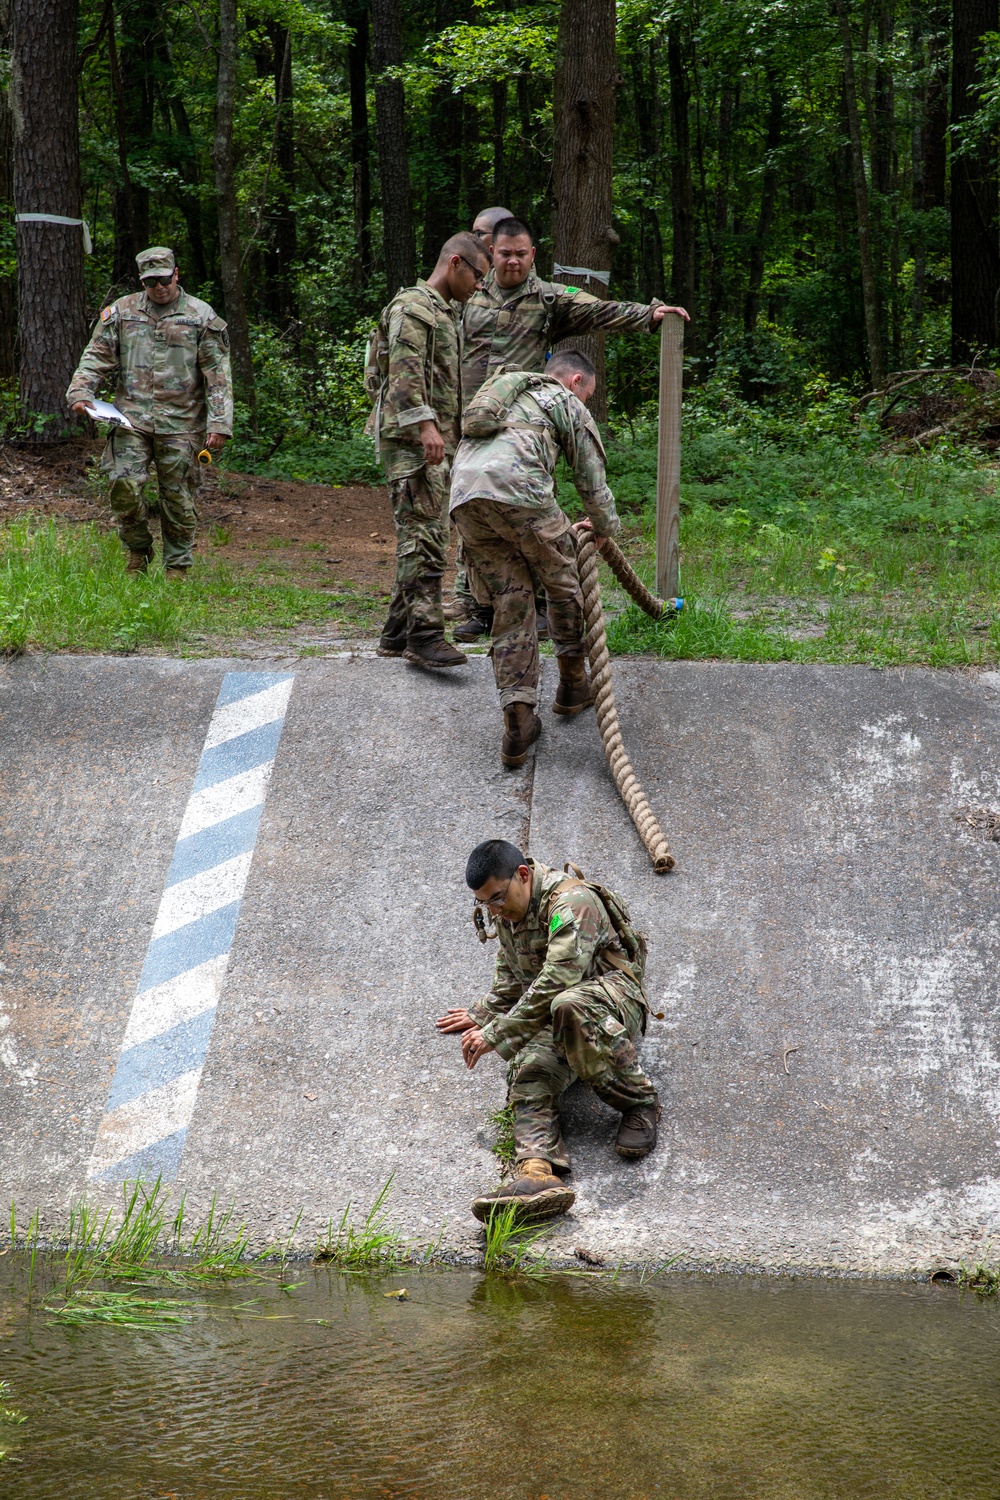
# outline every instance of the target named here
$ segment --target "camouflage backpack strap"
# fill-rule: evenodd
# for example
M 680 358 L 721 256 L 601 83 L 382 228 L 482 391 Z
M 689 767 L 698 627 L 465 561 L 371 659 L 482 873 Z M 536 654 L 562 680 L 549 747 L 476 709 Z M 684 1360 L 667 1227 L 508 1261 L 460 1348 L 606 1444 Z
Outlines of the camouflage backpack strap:
M 637 945 L 640 956 L 645 956 L 644 938 L 635 933 L 621 899 L 601 885 L 586 880 L 581 870 L 570 861 L 563 866 L 568 878 L 561 881 L 547 894 L 545 910 L 545 922 L 548 927 L 552 904 L 561 893 L 573 889 L 587 889 L 596 894 L 605 907 L 609 920 L 619 942 L 625 948 L 619 924 L 616 920 L 616 913 L 621 915 Z M 615 969 L 633 980 L 639 988 L 646 1011 L 657 1019 L 664 1019 L 663 1013 L 652 1010 L 646 993 L 643 975 L 637 971 L 627 956 L 611 946 L 607 946 L 599 951 L 601 958 Z
M 463 436 L 474 438 L 492 436 L 499 431 L 527 429 L 539 431 L 545 428 L 544 414 L 540 411 L 541 421 L 535 422 L 509 420 L 509 412 L 515 401 L 545 378 L 537 372 L 519 370 L 516 366 L 501 366 L 477 391 L 464 411 L 462 421 Z

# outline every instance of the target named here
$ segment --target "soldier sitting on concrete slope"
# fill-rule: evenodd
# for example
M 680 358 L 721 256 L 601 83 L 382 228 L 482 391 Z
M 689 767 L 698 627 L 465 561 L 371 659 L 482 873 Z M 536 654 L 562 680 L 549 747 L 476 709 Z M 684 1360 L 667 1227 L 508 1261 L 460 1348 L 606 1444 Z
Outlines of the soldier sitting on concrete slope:
M 650 305 L 601 299 L 580 288 L 542 280 L 534 270 L 536 250 L 529 227 L 516 217 L 492 219 L 492 268 L 483 285 L 466 304 L 463 318 L 464 342 L 462 361 L 463 403 L 467 406 L 484 382 L 502 366 L 531 371 L 543 371 L 548 350 L 565 339 L 586 334 L 621 332 L 655 332 L 668 311 L 688 319 L 687 311 L 655 301 Z M 455 633 L 456 640 L 471 641 L 490 631 L 489 608 L 480 606 Z
M 584 404 L 595 391 L 595 368 L 581 352 L 563 349 L 552 356 L 544 374 L 502 368 L 480 389 L 463 415 L 463 439 L 455 456 L 450 508 L 471 566 L 494 600 L 492 661 L 504 717 L 501 759 L 509 767 L 521 766 L 542 729 L 536 711 L 540 670 L 534 597 L 536 585 L 546 589 L 549 629 L 560 678 L 552 710 L 559 715 L 577 715 L 594 702 L 584 658 L 584 614 L 574 531 L 555 497 L 554 471 L 560 455 L 565 455 L 598 542 L 618 531 L 620 524 L 605 473 L 605 456 L 598 429 Z
M 129 550 L 128 573 L 145 573 L 152 558 L 154 545 L 142 492 L 152 464 L 156 470 L 164 568 L 169 579 L 184 580 L 191 565 L 196 523 L 197 454 L 203 447 L 218 453 L 233 430 L 233 400 L 227 327 L 210 305 L 182 291 L 173 251 L 167 247 L 150 247 L 136 257 L 142 291 L 105 306 L 65 397 L 74 411 L 83 415 L 105 378 L 117 374 L 115 402 L 134 430 L 112 426 L 100 464 L 111 480 L 110 501 L 122 542 Z
M 448 544 L 449 461 L 459 440 L 461 321 L 455 305 L 467 301 L 488 269 L 488 257 L 472 234 L 462 232 L 445 242 L 431 275 L 410 288 L 401 289 L 383 311 L 369 348 L 365 385 L 375 404 L 369 426 L 385 471 L 397 536 L 396 571 L 393 595 L 377 649 L 380 656 L 399 656 L 425 667 L 450 668 L 468 659 L 444 638 L 442 583 Z
M 517 1170 L 513 1179 L 475 1199 L 471 1210 L 480 1220 L 513 1203 L 524 1218 L 546 1218 L 569 1210 L 576 1196 L 558 1174 L 569 1173 L 570 1162 L 559 1124 L 558 1098 L 576 1077 L 590 1084 L 599 1097 L 623 1115 L 614 1144 L 619 1155 L 632 1161 L 645 1157 L 656 1145 L 660 1107 L 656 1089 L 639 1064 L 635 1043 L 645 1029 L 648 1007 L 643 982 L 646 948 L 619 896 L 578 876 L 569 877 L 525 856 L 509 842 L 492 838 L 474 849 L 467 862 L 466 881 L 475 894 L 478 925 L 494 920 L 499 946 L 491 994 L 467 1008 L 452 1008 L 435 1023 L 441 1034 L 461 1033 L 463 1058 L 470 1069 L 490 1050 L 512 1063 L 509 1092 L 513 1116 Z

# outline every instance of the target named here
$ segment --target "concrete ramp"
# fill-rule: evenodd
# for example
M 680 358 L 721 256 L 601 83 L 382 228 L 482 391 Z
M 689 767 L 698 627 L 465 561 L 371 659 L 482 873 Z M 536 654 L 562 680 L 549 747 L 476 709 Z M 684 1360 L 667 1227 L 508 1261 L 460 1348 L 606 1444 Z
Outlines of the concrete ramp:
M 198 1208 L 217 1191 L 262 1235 L 286 1231 L 300 1207 L 303 1246 L 351 1200 L 363 1210 L 393 1173 L 392 1216 L 410 1236 L 463 1251 L 477 1243 L 467 1202 L 494 1174 L 489 1115 L 504 1102 L 504 1068 L 494 1057 L 467 1074 L 455 1043 L 433 1033 L 433 1016 L 488 986 L 493 951 L 475 941 L 462 874 L 470 847 L 499 832 L 552 864 L 569 858 L 628 896 L 651 937 L 651 991 L 666 1019 L 651 1024 L 643 1053 L 664 1094 L 663 1147 L 643 1164 L 621 1164 L 610 1147 L 615 1117 L 577 1085 L 564 1102 L 579 1198 L 572 1216 L 552 1229 L 556 1250 L 655 1261 L 677 1252 L 693 1263 L 902 1271 L 980 1254 L 1000 1223 L 997 867 L 1000 848 L 954 813 L 1000 803 L 998 677 L 859 669 L 618 662 L 615 686 L 631 756 L 680 862 L 677 874 L 656 878 L 612 789 L 592 716 L 564 723 L 548 714 L 535 766 L 505 774 L 497 762 L 498 716 L 488 664 L 480 658 L 452 677 L 363 656 L 253 664 L 254 686 L 244 663 L 62 657 L 9 663 L 0 675 L 0 1196 L 57 1224 L 81 1192 L 107 1196 L 117 1165 L 151 1157 Z M 206 955 L 214 986 L 180 999 L 149 961 L 155 945 L 220 911 L 230 913 L 229 947 Z M 270 755 L 251 842 L 243 824 L 209 837 L 190 809 L 209 781 L 255 774 Z

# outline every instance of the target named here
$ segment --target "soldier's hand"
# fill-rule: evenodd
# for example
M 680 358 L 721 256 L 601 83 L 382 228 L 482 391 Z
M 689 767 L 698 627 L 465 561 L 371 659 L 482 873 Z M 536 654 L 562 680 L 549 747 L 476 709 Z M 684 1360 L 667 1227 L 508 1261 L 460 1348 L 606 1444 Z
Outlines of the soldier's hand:
M 439 1032 L 446 1034 L 463 1032 L 473 1027 L 477 1024 L 466 1008 L 451 1008 L 434 1022 Z
M 464 1032 L 462 1039 L 462 1051 L 467 1068 L 473 1069 L 482 1056 L 493 1049 L 485 1040 L 479 1027 L 475 1025 Z
M 659 326 L 667 313 L 679 315 L 685 322 L 690 322 L 690 315 L 683 307 L 677 306 L 658 305 L 652 309 L 651 318 L 651 324 L 654 328 Z
M 592 523 L 588 518 L 574 524 L 573 529 L 576 533 L 581 534 L 585 533 L 589 534 L 598 550 L 602 550 L 607 538 L 596 533 Z
M 88 415 L 88 403 L 81 401 L 77 401 L 72 404 L 71 409 L 73 412 L 81 415 Z
M 435 421 L 426 421 L 419 424 L 418 431 L 423 446 L 426 463 L 430 466 L 440 465 L 443 461 L 445 456 L 444 440 Z
M 211 433 L 206 437 L 205 447 L 212 452 L 218 452 L 223 448 L 227 440 L 226 436 L 220 433 Z

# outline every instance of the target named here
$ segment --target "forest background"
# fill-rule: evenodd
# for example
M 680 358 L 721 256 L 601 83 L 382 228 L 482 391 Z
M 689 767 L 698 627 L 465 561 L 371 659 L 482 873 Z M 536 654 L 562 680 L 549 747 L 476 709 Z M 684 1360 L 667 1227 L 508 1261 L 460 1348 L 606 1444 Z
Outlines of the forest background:
M 618 645 L 674 653 L 985 662 L 1000 649 L 995 604 L 1000 569 L 992 453 L 1000 439 L 996 362 L 1000 261 L 997 191 L 1000 37 L 997 0 L 667 0 L 564 0 L 564 4 L 453 0 L 161 0 L 0 0 L 0 381 L 8 439 L 44 443 L 66 434 L 62 394 L 94 317 L 110 299 L 134 288 L 134 252 L 152 242 L 175 247 L 185 287 L 228 316 L 238 388 L 238 433 L 228 461 L 241 470 L 333 483 L 376 480 L 361 379 L 366 336 L 389 293 L 429 270 L 441 242 L 488 204 L 506 204 L 534 227 L 543 276 L 555 262 L 608 272 L 611 297 L 677 301 L 693 314 L 685 345 L 684 544 L 687 588 L 702 608 L 667 635 L 623 615 Z M 613 487 L 640 538 L 652 520 L 657 340 L 609 339 L 605 406 Z M 14 223 L 15 208 L 87 220 L 94 254 L 83 255 L 79 227 Z

